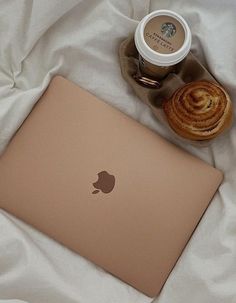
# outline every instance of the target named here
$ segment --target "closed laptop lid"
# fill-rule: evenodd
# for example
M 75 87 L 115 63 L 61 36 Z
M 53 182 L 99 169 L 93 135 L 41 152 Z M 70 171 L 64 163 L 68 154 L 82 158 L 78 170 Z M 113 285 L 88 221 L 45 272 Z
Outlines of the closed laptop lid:
M 159 292 L 222 180 L 222 173 L 209 165 L 176 147 L 145 127 L 64 78 L 58 76 L 54 78 L 46 91 L 11 141 L 0 159 L 0 207 L 4 209 L 90 260 L 152 298 Z

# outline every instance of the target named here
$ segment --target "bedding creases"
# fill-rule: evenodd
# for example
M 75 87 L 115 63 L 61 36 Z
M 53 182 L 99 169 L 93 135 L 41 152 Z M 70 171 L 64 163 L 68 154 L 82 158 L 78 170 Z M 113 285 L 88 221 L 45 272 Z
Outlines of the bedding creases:
M 134 32 L 139 20 L 149 12 L 155 9 L 171 9 L 183 15 L 188 22 L 193 33 L 192 51 L 208 68 L 230 94 L 233 101 L 236 96 L 236 63 L 235 59 L 236 37 L 235 1 L 208 0 L 203 2 L 199 0 L 154 0 L 150 1 L 136 0 L 125 1 L 105 0 L 84 1 L 80 0 L 33 0 L 0 1 L 0 147 L 1 151 L 24 120 L 37 100 L 43 93 L 53 75 L 60 74 L 108 102 L 187 150 L 224 171 L 225 180 L 184 252 L 170 276 L 159 297 L 153 301 L 159 303 L 205 303 L 229 303 L 236 302 L 236 245 L 235 241 L 236 225 L 236 168 L 234 164 L 236 160 L 236 141 L 235 122 L 231 131 L 215 141 L 209 148 L 198 148 L 178 142 L 162 124 L 154 118 L 149 109 L 134 94 L 129 86 L 121 76 L 118 57 L 118 48 L 122 40 Z M 11 302 L 37 302 L 130 303 L 148 303 L 152 300 L 65 248 L 1 210 L 0 218 L 0 303 Z

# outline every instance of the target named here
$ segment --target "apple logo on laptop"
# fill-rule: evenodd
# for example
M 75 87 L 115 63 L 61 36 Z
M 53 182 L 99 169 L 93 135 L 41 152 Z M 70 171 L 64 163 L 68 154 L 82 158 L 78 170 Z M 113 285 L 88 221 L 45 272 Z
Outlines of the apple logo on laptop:
M 97 188 L 91 193 L 96 194 L 100 192 L 100 191 L 104 193 L 110 193 L 113 189 L 115 185 L 115 177 L 107 172 L 108 171 L 102 171 L 97 174 L 98 175 L 98 179 L 97 181 L 93 183 L 94 188 Z

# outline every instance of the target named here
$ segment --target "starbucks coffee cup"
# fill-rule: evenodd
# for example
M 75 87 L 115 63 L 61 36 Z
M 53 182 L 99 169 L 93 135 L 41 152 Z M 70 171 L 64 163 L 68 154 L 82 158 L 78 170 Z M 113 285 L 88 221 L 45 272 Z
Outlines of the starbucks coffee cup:
M 189 53 L 191 46 L 191 32 L 189 27 L 185 20 L 178 14 L 169 10 L 158 10 L 149 14 L 142 19 L 138 25 L 135 32 L 135 44 L 139 54 L 139 65 L 141 74 L 145 76 L 159 80 L 163 78 L 168 74 L 174 70 L 177 64 L 184 60 L 184 59 Z

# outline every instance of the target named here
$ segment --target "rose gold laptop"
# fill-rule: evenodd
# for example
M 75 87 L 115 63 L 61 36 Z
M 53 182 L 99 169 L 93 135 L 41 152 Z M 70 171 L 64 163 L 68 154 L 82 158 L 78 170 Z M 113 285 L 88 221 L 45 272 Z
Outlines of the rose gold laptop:
M 0 161 L 0 207 L 21 219 L 80 254 L 147 295 L 152 297 L 158 294 L 222 180 L 222 173 L 214 168 L 169 143 L 158 135 L 74 84 L 61 77 L 55 77 L 47 90 L 11 141 Z

